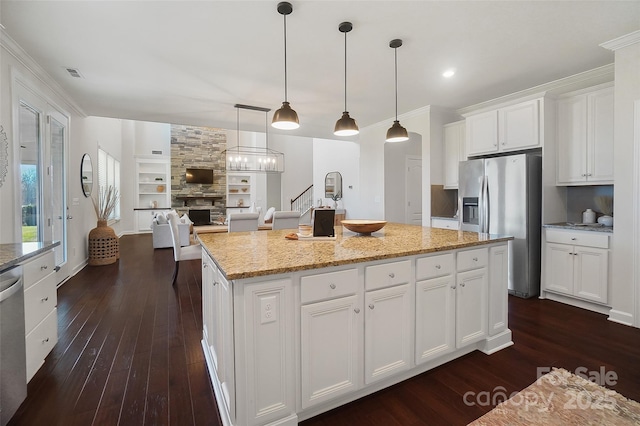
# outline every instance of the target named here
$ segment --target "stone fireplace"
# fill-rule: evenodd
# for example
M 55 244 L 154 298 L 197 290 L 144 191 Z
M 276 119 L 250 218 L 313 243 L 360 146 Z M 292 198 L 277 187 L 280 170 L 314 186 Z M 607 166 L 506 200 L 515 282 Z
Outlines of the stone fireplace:
M 227 131 L 223 129 L 180 125 L 171 125 L 171 179 L 172 205 L 180 214 L 187 213 L 191 210 L 209 210 L 209 222 L 213 222 L 217 217 L 225 215 L 226 199 L 226 178 L 225 159 L 221 153 L 226 149 Z M 185 173 L 187 168 L 202 168 L 215 170 L 213 184 L 199 184 L 187 183 Z

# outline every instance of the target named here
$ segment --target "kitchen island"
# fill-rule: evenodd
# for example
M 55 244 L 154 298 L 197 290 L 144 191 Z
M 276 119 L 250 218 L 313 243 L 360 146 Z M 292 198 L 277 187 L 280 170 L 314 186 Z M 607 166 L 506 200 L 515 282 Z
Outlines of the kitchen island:
M 365 237 L 337 227 L 335 240 L 319 241 L 285 240 L 288 230 L 198 235 L 203 247 L 203 347 L 223 423 L 238 425 L 290 425 L 384 388 L 476 350 L 490 354 L 512 344 L 510 331 L 507 326 L 507 300 L 510 237 L 389 223 L 379 232 Z

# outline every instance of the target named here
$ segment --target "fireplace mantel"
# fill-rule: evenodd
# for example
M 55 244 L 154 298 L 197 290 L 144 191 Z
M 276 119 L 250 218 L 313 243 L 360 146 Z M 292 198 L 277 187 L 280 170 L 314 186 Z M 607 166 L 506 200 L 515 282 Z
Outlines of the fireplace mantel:
M 211 205 L 213 206 L 216 200 L 221 200 L 225 197 L 221 195 L 209 194 L 205 194 L 201 195 L 181 195 L 175 196 L 176 200 L 180 200 L 184 202 L 184 207 L 189 207 L 189 201 L 194 200 L 211 200 Z M 192 207 L 198 207 L 197 205 Z

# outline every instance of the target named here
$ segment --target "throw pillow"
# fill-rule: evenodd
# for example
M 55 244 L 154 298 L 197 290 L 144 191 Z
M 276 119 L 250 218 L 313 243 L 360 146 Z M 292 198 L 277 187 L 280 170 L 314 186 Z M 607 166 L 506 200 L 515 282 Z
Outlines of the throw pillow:
M 183 214 L 183 215 L 180 219 L 182 223 L 189 224 L 193 224 L 193 223 L 190 219 L 187 214 Z
M 272 221 L 273 213 L 275 212 L 275 208 L 274 207 L 270 207 L 267 211 L 264 217 L 264 222 L 267 223 L 271 223 Z
M 169 223 L 168 222 L 166 216 L 162 214 L 158 214 L 156 217 L 156 222 L 160 225 Z

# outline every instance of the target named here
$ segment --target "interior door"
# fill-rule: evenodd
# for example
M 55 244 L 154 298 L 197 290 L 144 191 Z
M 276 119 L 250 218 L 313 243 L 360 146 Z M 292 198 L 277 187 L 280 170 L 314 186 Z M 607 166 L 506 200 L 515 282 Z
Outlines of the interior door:
M 406 201 L 405 212 L 405 220 L 407 224 L 422 225 L 422 161 L 421 157 L 406 157 L 405 180 L 405 189 L 406 193 L 405 197 Z
M 49 177 L 48 182 L 50 189 L 44 191 L 49 199 L 47 204 L 50 208 L 51 225 L 50 229 L 51 240 L 60 241 L 60 245 L 54 248 L 58 284 L 70 275 L 67 267 L 67 221 L 73 218 L 68 214 L 67 197 L 67 148 L 67 118 L 57 112 L 51 112 L 47 117 L 47 143 L 49 147 Z

